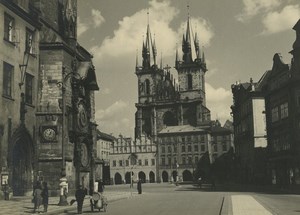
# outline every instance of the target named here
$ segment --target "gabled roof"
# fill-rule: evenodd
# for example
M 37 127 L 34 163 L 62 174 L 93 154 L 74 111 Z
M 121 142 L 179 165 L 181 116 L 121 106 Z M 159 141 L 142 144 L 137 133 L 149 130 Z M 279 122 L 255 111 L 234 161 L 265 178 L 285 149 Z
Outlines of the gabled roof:
M 159 132 L 159 134 L 163 134 L 176 133 L 182 133 L 199 132 L 206 132 L 206 130 L 198 127 L 196 127 L 189 125 L 183 125 L 179 126 L 169 126 L 163 129 Z
M 113 142 L 117 139 L 111 135 L 105 133 L 98 130 L 97 131 L 97 140 L 101 139 Z

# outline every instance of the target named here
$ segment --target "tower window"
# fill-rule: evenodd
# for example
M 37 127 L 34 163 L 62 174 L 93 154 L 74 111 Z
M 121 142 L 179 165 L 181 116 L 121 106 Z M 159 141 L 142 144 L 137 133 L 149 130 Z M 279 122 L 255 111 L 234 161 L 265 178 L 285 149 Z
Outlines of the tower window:
M 146 95 L 149 95 L 150 93 L 150 81 L 147 79 L 146 78 L 145 84 L 145 88 L 146 92 L 145 90 Z
M 193 84 L 192 75 L 190 74 L 187 75 L 188 83 L 188 88 L 189 90 L 193 88 Z

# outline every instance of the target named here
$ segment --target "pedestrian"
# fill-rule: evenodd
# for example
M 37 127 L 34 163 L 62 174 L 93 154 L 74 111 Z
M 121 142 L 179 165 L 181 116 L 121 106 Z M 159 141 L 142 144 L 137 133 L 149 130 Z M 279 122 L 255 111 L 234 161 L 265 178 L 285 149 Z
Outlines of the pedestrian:
M 40 212 L 39 209 L 39 208 L 42 203 L 42 197 L 41 195 L 42 191 L 42 187 L 40 181 L 38 181 L 34 189 L 33 195 L 34 197 L 33 196 L 34 208 L 34 213 L 39 212 Z
M 77 202 L 77 210 L 78 214 L 82 214 L 82 208 L 84 199 L 86 194 L 86 191 L 87 190 L 83 189 L 82 185 L 79 185 L 78 188 L 75 193 L 75 197 Z
M 100 179 L 98 183 L 98 192 L 100 192 L 102 194 L 104 191 L 104 184 L 102 179 Z
M 216 189 L 215 180 L 213 176 L 212 181 L 211 189 L 214 190 Z
M 42 201 L 44 208 L 44 212 L 47 212 L 48 206 L 49 195 L 48 192 L 47 182 L 43 182 L 43 187 L 41 195 L 42 197 Z
M 138 194 L 142 194 L 142 183 L 140 178 L 137 183 L 137 186 Z
M 199 188 L 202 188 L 202 178 L 200 176 L 198 179 L 198 184 Z

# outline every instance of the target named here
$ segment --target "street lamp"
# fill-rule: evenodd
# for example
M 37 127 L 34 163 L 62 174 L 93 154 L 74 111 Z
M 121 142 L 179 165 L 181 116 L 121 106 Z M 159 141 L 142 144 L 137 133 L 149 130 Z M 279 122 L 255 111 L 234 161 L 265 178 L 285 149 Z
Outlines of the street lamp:
M 62 89 L 62 146 L 61 144 L 62 150 L 62 165 L 60 183 L 60 200 L 58 204 L 59 205 L 61 206 L 68 205 L 66 194 L 68 187 L 68 183 L 66 178 L 65 165 L 65 144 L 66 136 L 65 138 L 66 131 L 65 133 L 66 121 L 66 100 L 65 96 L 66 90 L 66 84 L 69 79 L 71 80 L 71 84 L 73 84 L 73 79 L 77 76 L 78 79 L 82 78 L 78 75 L 80 74 L 76 73 L 77 69 L 77 63 L 76 59 L 74 59 L 71 66 L 73 70 L 66 74 L 66 68 L 62 66 L 62 81 L 57 83 L 57 86 Z

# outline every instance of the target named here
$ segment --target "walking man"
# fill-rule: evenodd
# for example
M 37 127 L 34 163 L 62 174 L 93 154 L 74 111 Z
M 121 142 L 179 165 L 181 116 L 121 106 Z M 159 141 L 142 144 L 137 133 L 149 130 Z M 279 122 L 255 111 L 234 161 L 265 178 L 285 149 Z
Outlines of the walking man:
M 77 190 L 76 191 L 75 196 L 77 203 L 77 208 L 78 214 L 82 214 L 82 208 L 84 200 L 86 193 L 87 192 L 83 189 L 82 185 L 79 185 Z

